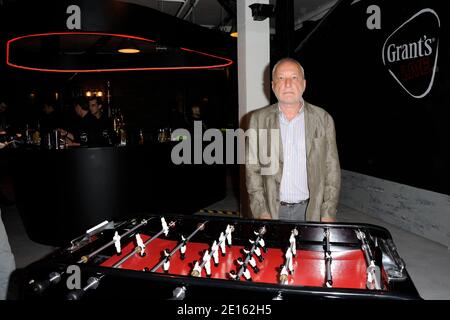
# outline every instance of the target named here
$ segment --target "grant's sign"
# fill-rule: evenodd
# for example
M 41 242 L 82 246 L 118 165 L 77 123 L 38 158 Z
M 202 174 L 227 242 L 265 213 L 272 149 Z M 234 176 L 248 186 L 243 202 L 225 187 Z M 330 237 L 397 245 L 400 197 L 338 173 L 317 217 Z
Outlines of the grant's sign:
M 408 94 L 415 98 L 423 98 L 429 93 L 432 87 L 435 75 L 438 56 L 440 19 L 434 10 L 425 8 L 415 14 L 401 25 L 391 34 L 387 38 L 383 46 L 382 53 L 383 64 L 386 66 L 391 75 Z

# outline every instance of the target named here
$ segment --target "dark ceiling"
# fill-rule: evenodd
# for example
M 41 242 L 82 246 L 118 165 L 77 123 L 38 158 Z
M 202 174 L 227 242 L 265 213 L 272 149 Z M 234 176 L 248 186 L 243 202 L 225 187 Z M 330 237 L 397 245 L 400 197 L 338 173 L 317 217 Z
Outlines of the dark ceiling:
M 236 12 L 236 0 L 116 0 L 125 2 L 137 4 L 155 9 L 160 11 L 197 24 L 208 28 L 219 29 L 225 31 L 229 31 L 234 21 L 232 19 Z M 315 21 L 323 17 L 334 4 L 336 4 L 337 0 L 293 0 L 294 7 L 293 11 L 295 28 L 296 30 L 302 27 L 304 21 Z M 276 5 L 277 0 L 269 0 L 270 4 Z M 271 21 L 272 32 L 274 32 L 275 24 Z

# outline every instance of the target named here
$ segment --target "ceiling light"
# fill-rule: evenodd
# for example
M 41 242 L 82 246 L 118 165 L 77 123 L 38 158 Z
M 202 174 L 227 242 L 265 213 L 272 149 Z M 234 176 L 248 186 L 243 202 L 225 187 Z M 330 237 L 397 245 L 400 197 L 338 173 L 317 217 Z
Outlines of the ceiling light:
M 140 50 L 135 43 L 135 42 L 128 38 L 125 38 L 121 43 L 118 49 L 118 52 L 122 53 L 126 53 L 130 54 L 135 53 L 139 53 L 140 51 Z

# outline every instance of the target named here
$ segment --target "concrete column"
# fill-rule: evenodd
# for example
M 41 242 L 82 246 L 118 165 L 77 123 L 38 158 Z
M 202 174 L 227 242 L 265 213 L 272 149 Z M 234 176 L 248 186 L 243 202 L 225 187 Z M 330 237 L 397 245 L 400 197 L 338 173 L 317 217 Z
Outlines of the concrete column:
M 252 12 L 249 6 L 254 3 L 269 4 L 269 0 L 238 0 L 237 5 L 238 54 L 238 82 L 239 104 L 239 118 L 240 128 L 247 129 L 248 113 L 251 111 L 268 105 L 270 102 L 270 33 L 269 17 L 262 21 L 253 21 Z M 244 217 L 249 217 L 250 213 L 248 201 L 248 197 L 245 185 L 245 165 L 240 165 L 240 215 Z M 243 153 L 243 146 L 238 146 Z
M 238 0 L 237 5 L 238 52 L 238 71 L 239 105 L 239 121 L 250 111 L 260 108 L 269 104 L 270 100 L 270 34 L 269 17 L 263 21 L 254 21 L 249 6 L 254 3 L 269 4 L 269 0 Z

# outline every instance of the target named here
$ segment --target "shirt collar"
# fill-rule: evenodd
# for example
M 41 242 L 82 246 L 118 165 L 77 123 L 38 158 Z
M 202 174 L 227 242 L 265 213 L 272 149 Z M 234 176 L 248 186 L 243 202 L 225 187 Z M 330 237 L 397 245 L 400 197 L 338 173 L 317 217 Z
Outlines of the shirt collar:
M 298 117 L 300 115 L 305 112 L 304 111 L 305 103 L 303 98 L 301 98 L 300 102 L 301 106 L 298 112 L 298 114 L 290 121 L 296 120 Z M 288 122 L 287 118 L 281 110 L 280 106 L 277 104 L 279 116 L 282 121 L 286 123 Z

